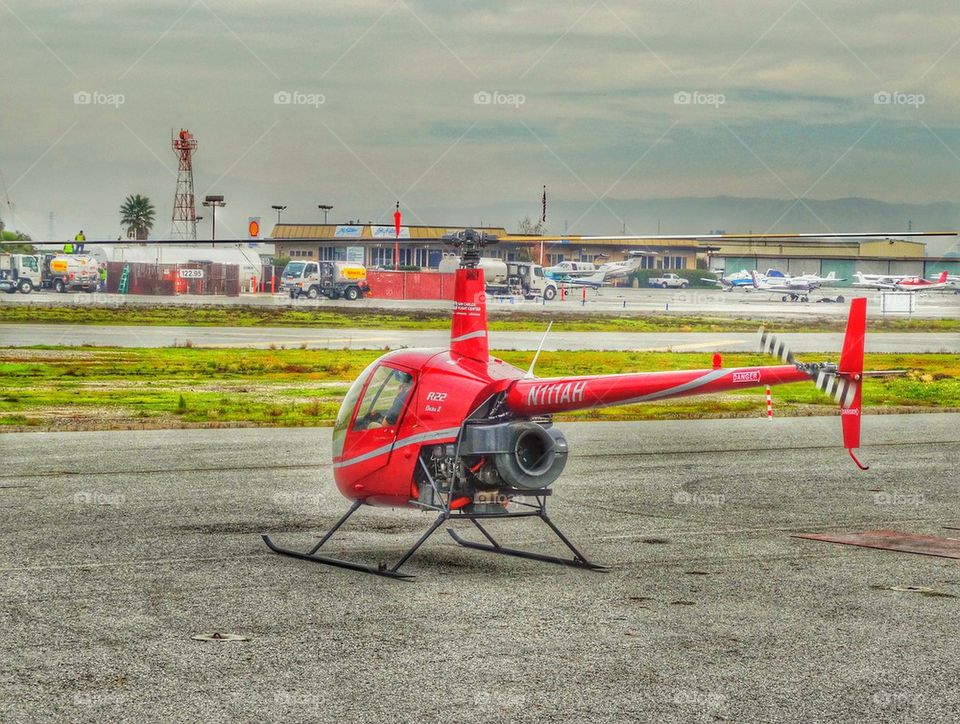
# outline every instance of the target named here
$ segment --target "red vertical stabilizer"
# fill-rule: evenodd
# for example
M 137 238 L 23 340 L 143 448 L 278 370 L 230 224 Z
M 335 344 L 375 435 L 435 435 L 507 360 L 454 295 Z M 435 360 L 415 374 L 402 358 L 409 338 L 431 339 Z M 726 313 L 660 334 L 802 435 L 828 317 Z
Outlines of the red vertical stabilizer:
M 486 363 L 488 359 L 488 336 L 486 310 L 484 273 L 481 268 L 459 268 L 456 272 L 455 284 L 454 307 L 452 319 L 450 348 L 452 352 Z
M 860 437 L 862 406 L 861 396 L 866 324 L 866 298 L 854 298 L 851 303 L 843 347 L 837 371 L 853 386 L 852 395 L 848 392 L 840 401 L 843 438 L 843 444 L 859 467 L 866 468 L 856 458 L 852 451 L 860 447 Z

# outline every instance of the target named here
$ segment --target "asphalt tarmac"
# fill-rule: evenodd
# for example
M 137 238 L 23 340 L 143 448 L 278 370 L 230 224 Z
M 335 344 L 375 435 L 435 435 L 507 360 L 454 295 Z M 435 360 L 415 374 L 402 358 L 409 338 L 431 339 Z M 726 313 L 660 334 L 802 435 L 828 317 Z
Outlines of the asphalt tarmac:
M 461 549 L 440 532 L 407 564 L 416 581 L 398 582 L 278 556 L 265 550 L 258 533 L 269 532 L 282 544 L 306 546 L 348 507 L 331 485 L 329 429 L 258 429 L 4 435 L 0 496 L 0 721 L 659 721 L 956 721 L 960 715 L 958 617 L 960 561 L 793 539 L 792 533 L 888 528 L 947 537 L 960 522 L 955 474 L 960 440 L 960 415 L 866 416 L 862 457 L 872 469 L 858 472 L 840 446 L 838 417 L 564 425 L 573 454 L 550 502 L 553 519 L 588 556 L 612 567 L 603 574 Z M 398 555 L 430 522 L 429 513 L 361 510 L 331 546 L 342 555 L 373 562 Z M 491 526 L 514 546 L 555 551 L 547 529 L 528 519 Z M 190 636 L 214 632 L 244 635 L 246 642 L 200 642 Z
M 223 348 L 240 348 L 379 349 L 409 347 L 447 347 L 450 335 L 448 330 L 385 330 L 381 329 L 151 326 L 146 327 L 54 324 L 0 324 L 0 346 L 11 347 L 42 345 L 134 347 L 156 347 L 189 346 Z M 757 334 L 748 332 L 730 333 L 684 333 L 574 332 L 552 331 L 547 335 L 543 349 L 548 350 L 701 351 L 752 352 L 757 350 Z M 932 353 L 960 353 L 960 334 L 941 332 L 907 333 L 869 333 L 865 344 L 867 352 Z M 842 346 L 843 333 L 783 333 L 793 352 L 838 352 Z M 535 350 L 543 337 L 542 333 L 530 331 L 491 331 L 490 347 L 500 350 Z
M 810 295 L 811 302 L 783 302 L 780 295 L 767 292 L 725 292 L 709 289 L 665 289 L 611 287 L 598 290 L 588 290 L 584 298 L 582 289 L 571 290 L 564 300 L 557 299 L 543 304 L 543 300 L 526 301 L 508 297 L 487 299 L 489 315 L 507 315 L 519 311 L 558 311 L 567 314 L 614 314 L 635 313 L 747 317 L 759 319 L 833 319 L 846 317 L 851 297 L 864 296 L 868 299 L 868 314 L 873 317 L 881 314 L 880 293 L 876 291 L 841 287 L 819 290 Z M 244 294 L 236 297 L 216 296 L 161 296 L 73 293 L 63 294 L 47 291 L 36 291 L 30 294 L 0 294 L 0 304 L 47 305 L 51 304 L 98 305 L 104 306 L 169 305 L 183 306 L 234 305 L 261 307 L 325 308 L 424 310 L 450 310 L 451 302 L 447 300 L 394 300 L 372 297 L 357 301 L 300 298 L 294 301 L 284 294 Z M 919 318 L 940 318 L 960 316 L 960 289 L 949 288 L 942 291 L 917 294 L 913 316 Z M 839 294 L 846 298 L 844 303 L 817 303 L 822 297 L 834 298 Z

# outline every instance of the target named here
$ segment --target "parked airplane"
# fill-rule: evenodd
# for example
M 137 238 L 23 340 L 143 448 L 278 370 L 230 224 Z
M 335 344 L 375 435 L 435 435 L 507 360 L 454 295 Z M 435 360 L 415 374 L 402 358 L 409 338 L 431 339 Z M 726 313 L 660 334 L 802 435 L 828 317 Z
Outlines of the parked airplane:
M 726 276 L 720 271 L 713 272 L 718 275 L 714 278 L 701 278 L 702 281 L 716 284 L 723 291 L 731 291 L 742 288 L 746 291 L 752 289 L 753 282 L 750 271 L 742 270 Z
M 566 278 L 571 278 L 595 275 L 597 268 L 592 262 L 570 261 L 563 261 L 553 266 L 544 268 L 545 276 L 556 281 L 562 281 Z
M 591 276 L 567 276 L 553 279 L 558 283 L 568 287 L 585 287 L 593 289 L 599 289 L 607 283 L 608 279 L 606 272 L 601 269 L 596 271 Z
M 859 272 L 855 273 L 856 282 L 852 286 L 862 288 L 869 288 L 881 290 L 912 291 L 916 292 L 943 289 L 951 285 L 947 271 L 943 271 L 936 281 L 928 280 L 920 276 L 870 275 Z
M 825 278 L 812 274 L 807 274 L 794 277 L 772 268 L 762 274 L 756 273 L 762 285 L 766 284 L 785 285 L 797 282 L 801 283 L 810 282 L 822 285 L 843 281 L 837 278 L 835 272 L 830 272 Z M 712 279 L 703 277 L 701 281 L 715 283 L 724 291 L 732 291 L 736 289 L 742 289 L 748 292 L 754 289 L 753 272 L 744 270 L 723 277 L 721 272 L 715 272 L 719 277 Z
M 598 269 L 598 271 L 603 271 L 605 276 L 605 280 L 608 281 L 627 277 L 638 268 L 644 258 L 651 258 L 657 255 L 656 252 L 636 251 L 628 251 L 628 259 L 623 261 L 603 263 Z
M 823 285 L 824 281 L 828 282 L 835 281 L 835 273 L 822 280 L 818 277 L 810 279 L 783 277 L 782 280 L 762 279 L 754 270 L 751 274 L 754 289 L 774 293 L 782 293 L 782 301 L 795 301 L 810 302 L 809 294 Z M 844 302 L 843 296 L 837 296 L 833 301 Z

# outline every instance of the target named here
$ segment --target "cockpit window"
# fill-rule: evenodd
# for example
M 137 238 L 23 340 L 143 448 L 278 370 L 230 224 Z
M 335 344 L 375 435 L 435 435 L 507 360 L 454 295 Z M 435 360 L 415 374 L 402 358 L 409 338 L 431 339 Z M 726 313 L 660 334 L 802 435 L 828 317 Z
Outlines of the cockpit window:
M 354 429 L 361 430 L 395 426 L 404 409 L 413 385 L 413 375 L 384 365 L 377 369 L 370 381 L 358 408 Z

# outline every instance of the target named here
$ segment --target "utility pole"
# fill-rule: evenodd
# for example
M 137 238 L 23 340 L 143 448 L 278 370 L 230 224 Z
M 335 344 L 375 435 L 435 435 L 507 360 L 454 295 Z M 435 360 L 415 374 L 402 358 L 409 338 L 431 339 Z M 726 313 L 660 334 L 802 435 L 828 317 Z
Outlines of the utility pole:
M 224 197 L 223 195 L 207 195 L 202 203 L 203 206 L 212 209 L 212 241 L 216 240 L 215 231 L 216 209 L 221 208 L 225 206 Z

